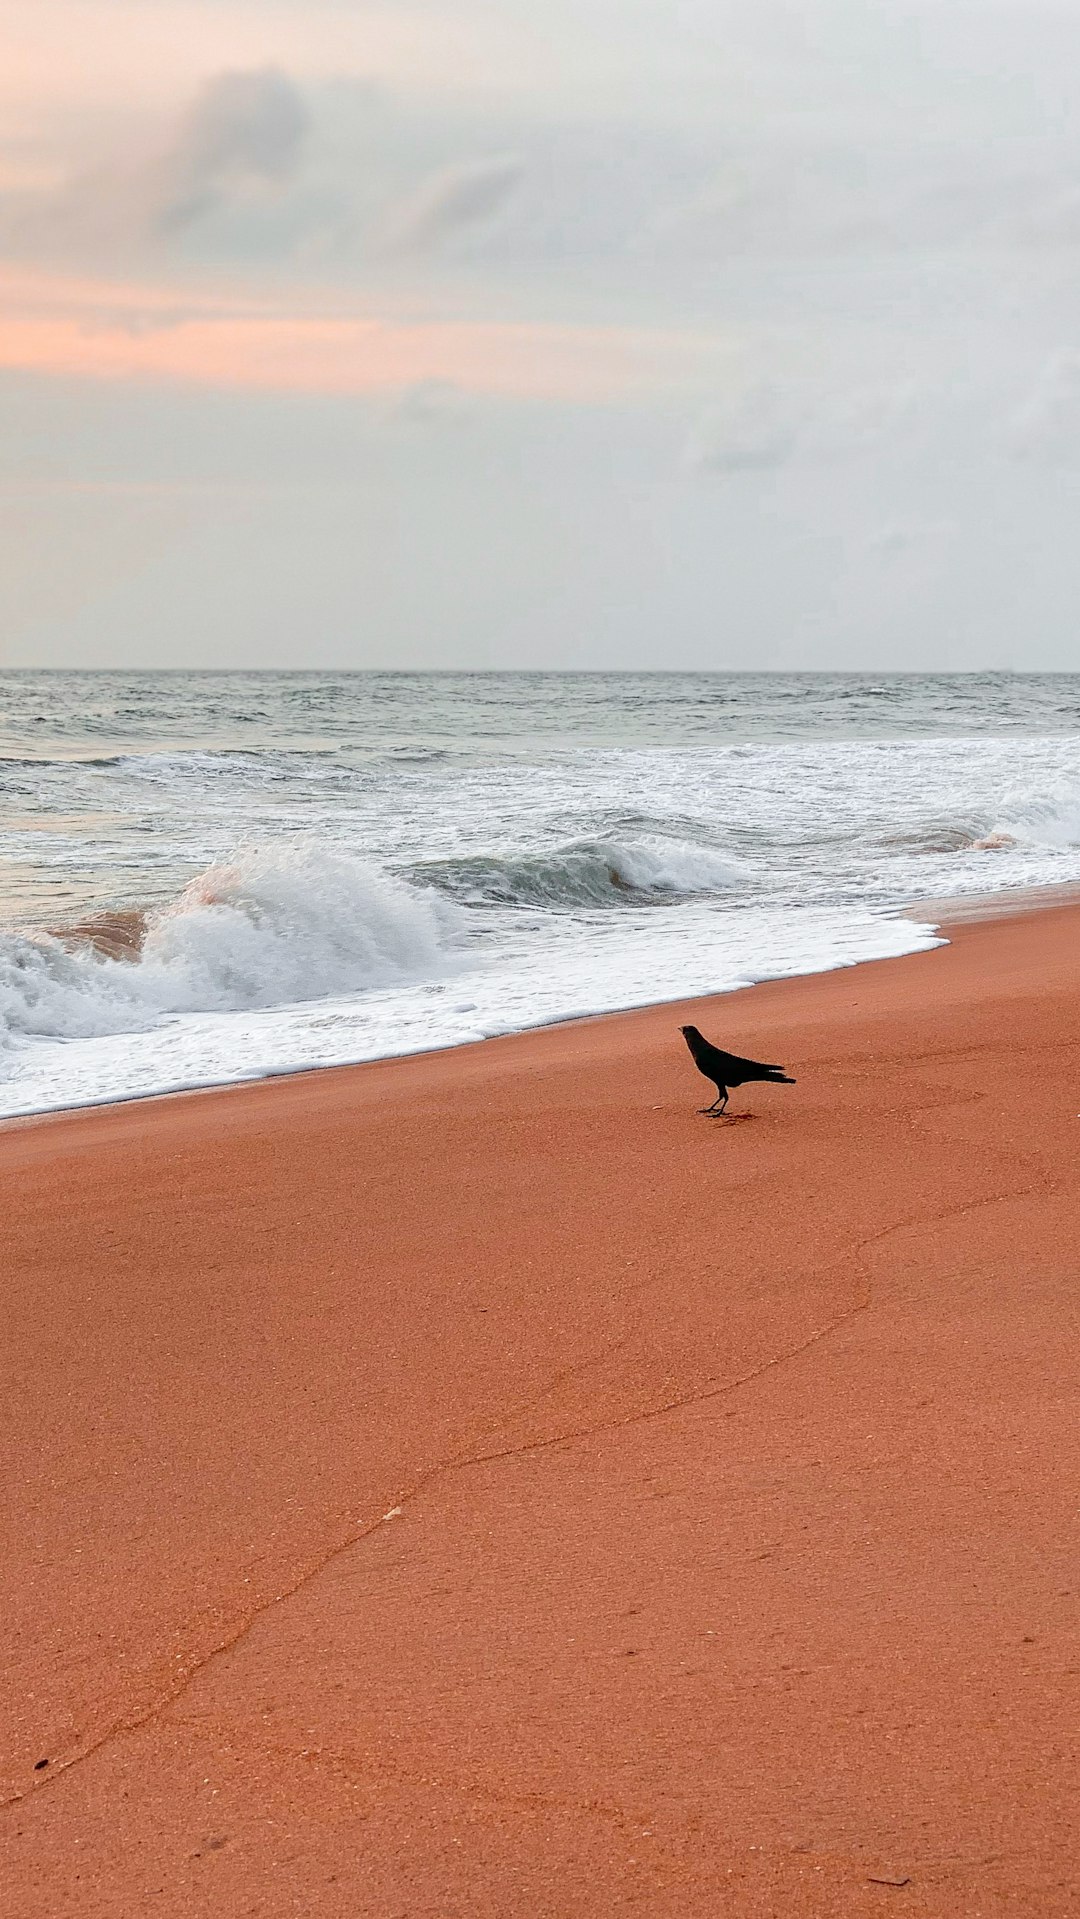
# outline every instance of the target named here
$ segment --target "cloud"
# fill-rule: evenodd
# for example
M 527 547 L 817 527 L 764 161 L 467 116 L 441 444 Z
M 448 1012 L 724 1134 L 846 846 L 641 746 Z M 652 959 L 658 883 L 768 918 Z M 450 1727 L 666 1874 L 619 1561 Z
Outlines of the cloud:
M 467 416 L 473 397 L 457 382 L 441 378 L 431 377 L 413 383 L 397 396 L 391 415 L 394 421 L 424 430 L 460 423 Z
M 1049 464 L 1070 463 L 1080 457 L 1080 358 L 1068 351 L 1053 356 L 1042 369 L 1031 391 L 1007 423 L 1005 437 L 1007 448 L 1016 458 Z
M 401 246 L 421 250 L 434 247 L 462 233 L 488 225 L 498 215 L 523 178 L 524 166 L 519 158 L 510 154 L 444 167 L 429 177 L 391 223 L 395 241 Z
M 160 169 L 158 203 L 151 211 L 152 222 L 160 232 L 177 231 L 217 207 L 226 197 L 252 188 L 280 188 L 295 175 L 310 131 L 310 116 L 301 92 L 286 75 L 273 67 L 255 71 L 221 73 L 205 87 L 180 125 L 175 140 Z
M 350 301 L 305 302 L 292 312 L 279 300 L 202 298 L 180 306 L 168 289 L 0 271 L 0 298 L 6 310 L 0 339 L 0 368 L 56 377 L 320 394 L 412 395 L 403 403 L 414 419 L 448 417 L 466 393 L 603 406 L 652 389 L 658 380 L 715 367 L 715 346 L 709 336 L 605 326 L 496 322 L 388 320 Z
M 690 469 L 708 473 L 725 473 L 776 468 L 785 465 L 795 454 L 804 413 L 792 394 L 774 386 L 762 385 L 736 395 L 708 409 L 693 426 L 684 453 L 684 462 Z
M 713 474 L 780 468 L 793 463 L 822 464 L 897 449 L 904 441 L 922 396 L 917 382 L 906 380 L 814 386 L 804 382 L 779 380 L 752 386 L 730 396 L 706 410 L 691 429 L 684 452 L 684 462 L 690 469 Z
M 239 236 L 282 219 L 306 157 L 312 123 L 305 98 L 293 81 L 277 68 L 222 72 L 209 81 L 155 145 L 151 145 L 145 126 L 109 154 L 35 190 L 32 185 L 0 196 L 0 250 L 14 257 L 81 260 L 126 256 L 171 239 L 182 239 L 202 222 L 236 213 Z

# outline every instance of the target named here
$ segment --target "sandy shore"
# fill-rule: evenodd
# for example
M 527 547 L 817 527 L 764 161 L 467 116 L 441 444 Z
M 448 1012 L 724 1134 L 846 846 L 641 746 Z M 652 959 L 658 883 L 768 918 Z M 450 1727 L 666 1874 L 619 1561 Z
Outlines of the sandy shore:
M 787 1062 L 799 1085 L 740 1094 L 754 1121 L 726 1126 L 695 1117 L 702 1096 L 670 1006 L 426 1057 L 0 1128 L 0 1263 L 4 1276 L 4 1673 L 0 1909 L 21 1919 L 341 1915 L 341 1919 L 715 1919 L 715 1915 L 1056 1915 L 1080 1911 L 1075 1808 L 1080 1802 L 1080 907 L 961 927 L 948 950 L 699 1003 L 688 1015 L 732 1047 Z

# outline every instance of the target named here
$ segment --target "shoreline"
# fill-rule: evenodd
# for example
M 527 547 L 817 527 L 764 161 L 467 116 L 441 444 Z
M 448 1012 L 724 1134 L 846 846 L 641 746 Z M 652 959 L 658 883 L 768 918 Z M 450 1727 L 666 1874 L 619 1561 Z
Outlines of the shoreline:
M 1064 882 L 1051 886 L 1007 888 L 994 892 L 944 896 L 936 900 L 913 900 L 902 909 L 903 915 L 942 929 L 980 921 L 1010 918 L 1019 913 L 1043 911 L 1080 902 L 1080 882 Z
M 1075 1909 L 1079 1602 L 1071 1544 L 1080 1492 L 1076 1287 L 1080 904 L 957 924 L 951 943 L 926 952 L 499 1037 L 498 1041 L 7 1122 L 0 1178 L 10 1532 L 0 1556 L 9 1639 L 0 1876 L 21 1919 L 303 1911 L 305 1918 L 611 1919 L 634 1909 L 654 1919 L 859 1919 L 891 1905 L 918 1919 L 1063 1919 Z M 752 1125 L 700 1120 L 701 1085 L 674 1029 L 679 1006 L 737 1050 L 785 1062 L 797 1086 L 742 1089 Z
M 486 1047 L 530 1033 L 554 1032 L 592 1022 L 630 1017 L 653 1009 L 691 1004 L 701 1007 L 773 985 L 781 985 L 891 963 L 899 956 L 884 955 L 826 968 L 819 972 L 789 975 L 702 995 L 681 995 L 598 1012 L 591 1011 L 512 1031 L 406 1053 L 378 1055 L 373 1058 L 264 1069 L 240 1078 L 195 1083 L 7 1115 L 0 1114 L 0 1137 L 4 1130 L 68 1116 L 235 1090 L 260 1084 L 306 1078 L 314 1074 L 335 1074 L 400 1061 L 438 1057 Z M 943 949 L 957 928 L 1080 903 L 1080 883 L 1063 883 L 1059 886 L 1007 889 L 1000 892 L 911 902 L 896 911 L 895 917 L 913 920 L 938 936 L 933 946 L 899 957 L 915 959 Z M 98 917 L 122 928 L 143 915 L 125 911 Z M 99 925 L 92 917 L 69 933 L 82 933 Z M 107 957 L 118 957 L 118 951 L 110 951 Z

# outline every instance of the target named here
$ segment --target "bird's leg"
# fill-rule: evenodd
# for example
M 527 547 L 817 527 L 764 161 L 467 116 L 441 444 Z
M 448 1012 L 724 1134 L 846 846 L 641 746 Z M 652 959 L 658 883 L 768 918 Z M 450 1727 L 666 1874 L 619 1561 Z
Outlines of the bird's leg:
M 718 1090 L 717 1095 L 711 1105 L 703 1109 L 699 1109 L 699 1113 L 708 1116 L 722 1116 L 728 1100 L 728 1094 L 726 1090 Z

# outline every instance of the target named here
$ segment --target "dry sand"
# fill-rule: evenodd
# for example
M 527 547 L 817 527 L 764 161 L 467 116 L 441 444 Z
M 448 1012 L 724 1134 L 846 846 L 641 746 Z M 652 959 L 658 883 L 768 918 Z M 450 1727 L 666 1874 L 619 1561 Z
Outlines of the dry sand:
M 4 1273 L 3 1810 L 0 1814 L 0 1911 L 14 1919 L 340 1915 L 342 1919 L 713 1919 L 717 1915 L 1060 1915 L 1080 1910 L 1080 1564 L 1080 908 L 960 927 L 954 945 L 929 955 L 489 1043 L 467 1050 L 0 1128 L 0 1256 Z M 752 1123 L 696 1118 L 705 1096 L 675 1028 L 688 1014 L 727 1046 L 787 1062 L 799 1085 L 737 1094 Z

